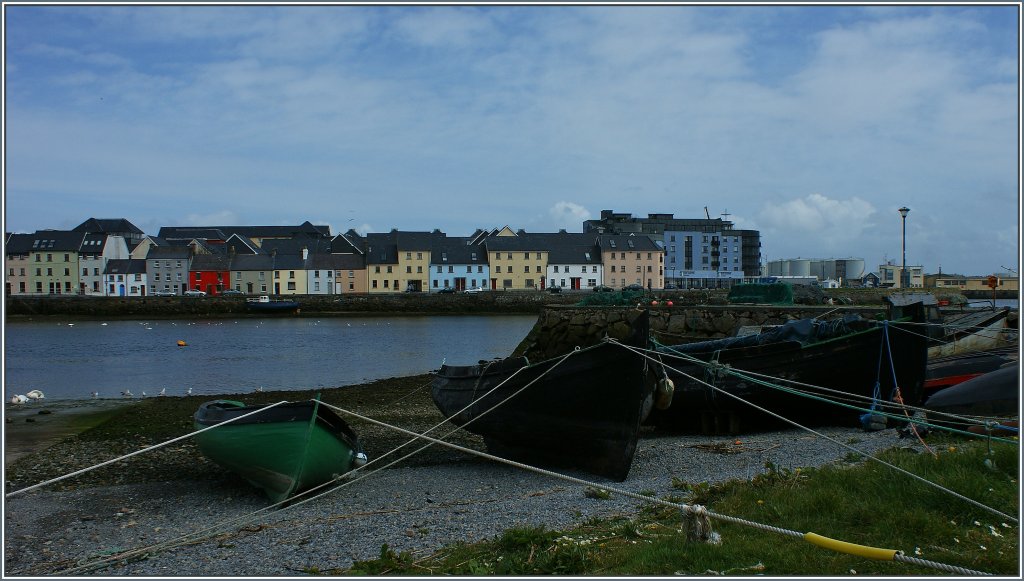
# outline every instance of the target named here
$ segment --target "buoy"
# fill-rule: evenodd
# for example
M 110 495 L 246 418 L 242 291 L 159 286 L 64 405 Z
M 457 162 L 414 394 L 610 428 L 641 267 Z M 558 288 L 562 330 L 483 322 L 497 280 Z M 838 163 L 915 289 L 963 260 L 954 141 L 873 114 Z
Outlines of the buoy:
M 34 400 L 37 399 L 44 399 L 45 397 L 42 391 L 37 390 L 33 390 L 24 395 L 29 398 Z
M 670 307 L 672 307 L 674 303 L 670 300 L 671 301 L 667 301 L 666 305 Z
M 658 301 L 656 300 L 652 300 L 651 303 L 652 306 L 656 306 L 658 305 Z
M 659 380 L 656 387 L 656 395 L 655 406 L 660 410 L 665 410 L 669 408 L 671 404 L 674 392 L 674 382 L 670 379 L 666 377 Z
M 178 340 L 177 342 L 177 346 L 182 347 L 187 346 L 187 344 L 186 342 L 182 340 Z

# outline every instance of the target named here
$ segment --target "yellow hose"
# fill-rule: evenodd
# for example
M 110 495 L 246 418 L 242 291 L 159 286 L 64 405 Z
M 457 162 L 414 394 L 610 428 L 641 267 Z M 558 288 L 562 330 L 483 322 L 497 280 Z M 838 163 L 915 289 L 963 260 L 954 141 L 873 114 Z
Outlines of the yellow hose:
M 804 534 L 804 539 L 809 542 L 820 547 L 839 552 L 876 560 L 885 560 L 892 561 L 898 551 L 891 549 L 885 549 L 861 545 L 833 539 L 809 532 Z

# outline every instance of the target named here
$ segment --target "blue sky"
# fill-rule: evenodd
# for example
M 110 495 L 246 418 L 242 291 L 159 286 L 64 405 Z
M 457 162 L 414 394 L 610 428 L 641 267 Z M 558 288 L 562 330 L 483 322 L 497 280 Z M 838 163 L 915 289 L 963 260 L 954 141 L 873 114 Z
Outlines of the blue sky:
M 341 231 L 429 230 L 437 227 L 454 236 L 505 225 L 532 231 L 576 230 L 602 210 L 696 218 L 727 213 L 736 227 L 761 230 L 764 259 L 859 257 L 872 269 L 885 259 L 901 261 L 901 206 L 907 205 L 907 261 L 933 273 L 1004 274 L 1020 262 L 1018 6 L 343 6 L 6 6 L 5 17 L 5 230 L 71 228 L 89 218 L 127 218 L 150 234 L 165 225 L 277 225 L 311 221 Z

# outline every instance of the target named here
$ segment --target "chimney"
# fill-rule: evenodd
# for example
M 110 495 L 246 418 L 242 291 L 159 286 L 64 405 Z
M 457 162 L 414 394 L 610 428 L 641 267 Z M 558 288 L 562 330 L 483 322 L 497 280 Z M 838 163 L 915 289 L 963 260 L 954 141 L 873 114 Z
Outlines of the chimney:
M 302 246 L 302 259 L 304 260 L 308 259 L 308 248 L 304 246 L 303 248 Z

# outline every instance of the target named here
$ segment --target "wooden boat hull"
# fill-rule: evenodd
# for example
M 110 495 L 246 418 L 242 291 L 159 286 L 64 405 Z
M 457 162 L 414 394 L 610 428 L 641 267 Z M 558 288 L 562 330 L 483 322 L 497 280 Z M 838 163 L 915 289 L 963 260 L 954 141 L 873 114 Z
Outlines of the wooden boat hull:
M 968 316 L 951 326 L 956 330 L 947 336 L 942 344 L 929 347 L 927 356 L 932 360 L 962 353 L 992 349 L 1008 345 L 1016 338 L 1016 329 L 1008 327 L 1008 320 L 1009 310 L 1005 309 L 988 314 L 982 313 Z
M 489 453 L 526 463 L 576 468 L 620 481 L 626 479 L 635 452 L 640 425 L 651 405 L 653 383 L 647 380 L 645 358 L 618 345 L 603 343 L 578 350 L 567 358 L 557 357 L 531 365 L 523 356 L 468 366 L 443 366 L 436 374 L 432 388 L 433 399 L 442 413 L 456 424 L 484 437 Z M 633 336 L 622 343 L 646 347 L 648 331 L 647 314 L 643 312 L 634 324 Z
M 791 420 L 814 425 L 855 425 L 862 412 L 804 396 L 783 392 L 758 382 L 707 370 L 705 366 L 670 356 L 673 347 L 661 348 L 669 376 L 675 382 L 675 392 L 671 406 L 666 410 L 653 410 L 649 422 L 662 427 L 687 431 L 720 432 L 736 433 L 744 430 L 775 427 L 783 421 L 725 394 L 732 395 Z M 764 375 L 763 381 L 788 386 L 792 384 L 771 380 L 775 378 L 872 398 L 877 382 L 882 401 L 888 401 L 893 390 L 893 373 L 886 357 L 879 372 L 884 337 L 882 326 L 863 321 L 863 329 L 815 343 L 805 344 L 793 340 L 743 347 L 693 351 L 687 354 L 701 361 L 716 361 L 731 368 Z M 927 338 L 917 330 L 890 322 L 888 333 L 897 384 L 904 402 L 910 406 L 920 402 L 926 362 Z M 809 387 L 793 386 L 830 400 L 839 399 L 838 395 Z M 846 402 L 861 408 L 869 405 L 862 400 Z M 700 382 L 712 384 L 725 393 L 721 393 Z
M 236 473 L 255 486 L 263 490 L 273 503 L 281 502 L 300 492 L 332 480 L 353 468 L 361 451 L 357 436 L 341 418 L 315 401 L 284 404 L 196 435 L 198 446 L 207 458 Z M 258 410 L 267 406 L 246 406 L 239 401 L 217 400 L 202 404 L 194 417 L 196 430 L 216 425 L 226 420 Z

